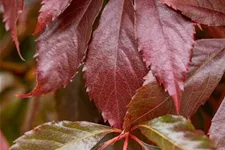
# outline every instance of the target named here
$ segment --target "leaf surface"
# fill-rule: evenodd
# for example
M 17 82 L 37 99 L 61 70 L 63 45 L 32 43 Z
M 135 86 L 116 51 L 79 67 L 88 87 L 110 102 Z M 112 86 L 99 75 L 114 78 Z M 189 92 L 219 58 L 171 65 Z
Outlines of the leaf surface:
M 153 74 L 157 79 L 159 83 L 163 85 L 166 91 L 172 96 L 178 112 L 179 112 L 181 92 L 183 91 L 184 85 L 183 85 L 186 77 L 185 75 L 187 71 L 190 60 L 193 41 L 193 33 L 194 31 L 193 24 L 185 19 L 178 13 L 172 10 L 157 0 L 135 0 L 136 12 L 136 22 L 138 43 L 138 47 L 143 53 L 143 59 L 151 70 Z
M 49 92 L 54 92 L 58 89 L 67 85 L 71 81 L 77 70 L 84 56 L 84 53 L 87 48 L 88 43 L 91 33 L 93 23 L 102 6 L 102 0 L 74 0 L 68 8 L 49 26 L 46 29 L 40 36 L 37 41 L 37 51 L 36 55 L 38 64 L 36 73 L 37 79 L 37 87 L 33 91 L 29 93 L 24 95 L 20 95 L 20 97 L 24 97 L 39 96 L 45 94 Z
M 24 60 L 20 52 L 18 37 L 17 32 L 17 21 L 19 17 L 19 16 L 23 10 L 24 5 L 24 1 L 22 0 L 1 0 L 0 3 L 0 4 L 2 3 L 3 4 L 4 12 L 4 17 L 3 21 L 5 22 L 5 27 L 7 31 L 11 30 L 11 35 L 13 40 L 15 43 L 17 51 L 21 59 Z
M 161 0 L 162 2 L 167 4 L 167 5 L 172 7 L 172 8 L 180 10 L 182 13 L 183 14 L 190 18 L 194 21 L 199 23 L 214 26 L 220 26 L 225 25 L 225 1 L 223 0 Z
M 89 150 L 107 134 L 112 132 L 116 132 L 117 130 L 118 129 L 113 129 L 109 127 L 92 123 L 86 122 L 75 122 L 63 121 L 58 123 L 54 122 L 46 123 L 37 127 L 33 130 L 25 133 L 22 137 L 18 138 L 15 142 L 10 148 L 10 150 L 22 150 L 26 149 L 39 150 L 56 150 L 54 149 L 61 150 L 75 149 L 84 150 Z
M 205 150 L 203 149 L 211 150 L 215 149 L 215 148 L 212 143 L 208 138 L 207 136 L 202 133 L 204 132 L 196 131 L 194 127 L 188 119 L 187 121 L 184 117 L 171 115 L 166 115 L 168 116 L 163 116 L 152 120 L 142 124 L 138 126 L 143 134 L 150 140 L 156 143 L 161 149 L 166 150 Z
M 87 90 L 91 99 L 94 99 L 96 105 L 102 112 L 103 118 L 109 121 L 110 125 L 114 127 L 121 128 L 126 111 L 126 106 L 135 92 L 135 90 L 141 86 L 143 76 L 146 75 L 146 68 L 139 55 L 135 39 L 134 28 L 134 12 L 131 0 L 110 0 L 104 9 L 101 16 L 98 28 L 96 30 L 93 34 L 93 38 L 89 48 L 87 58 L 84 69 L 85 70 L 85 74 Z
M 34 33 L 36 34 L 43 30 L 45 27 L 46 26 L 50 23 L 66 9 L 70 4 L 72 0 L 42 0 L 42 6 L 40 10 L 40 13 L 38 18 L 38 22 Z
M 206 100 L 211 94 L 221 79 L 224 73 L 225 69 L 225 39 L 209 39 L 207 40 L 198 40 L 194 48 L 194 51 L 192 61 L 190 65 L 190 68 L 184 90 L 181 100 L 181 109 L 180 114 L 188 118 L 194 114 L 199 107 L 204 104 Z M 146 77 L 146 81 L 142 87 L 138 89 L 135 95 L 132 100 L 128 106 L 128 111 L 125 118 L 125 127 L 129 127 L 131 125 L 141 121 L 145 121 L 156 117 L 168 114 L 175 114 L 175 108 L 172 101 L 170 97 L 163 89 L 157 82 L 153 76 L 150 72 Z
M 222 150 L 225 146 L 225 125 L 224 127 L 225 121 L 225 98 L 224 98 L 218 110 L 212 120 L 211 126 L 209 131 L 210 135 L 210 138 L 214 140 L 215 144 L 217 147 L 217 148 Z

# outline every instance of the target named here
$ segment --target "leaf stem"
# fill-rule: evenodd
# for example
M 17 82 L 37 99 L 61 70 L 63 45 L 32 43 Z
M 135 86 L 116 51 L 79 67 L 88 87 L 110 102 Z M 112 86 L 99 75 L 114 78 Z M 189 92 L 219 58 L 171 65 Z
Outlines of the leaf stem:
M 124 145 L 123 146 L 123 150 L 127 150 L 128 149 L 129 137 L 129 132 L 125 138 Z
M 118 141 L 129 136 L 129 133 L 125 133 L 124 135 L 123 133 L 115 137 L 110 140 L 106 141 L 98 150 L 103 150 L 110 145 L 112 145 L 116 143 Z
M 140 139 L 135 136 L 131 134 L 128 135 L 139 144 L 144 150 L 148 150 L 148 149 L 143 143 Z

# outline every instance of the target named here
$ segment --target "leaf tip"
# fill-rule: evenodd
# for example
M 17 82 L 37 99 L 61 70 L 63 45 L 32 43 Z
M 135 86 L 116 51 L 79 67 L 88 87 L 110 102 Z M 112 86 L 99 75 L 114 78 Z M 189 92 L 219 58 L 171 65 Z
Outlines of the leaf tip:
M 175 94 L 177 95 L 172 95 L 172 99 L 173 99 L 176 110 L 176 112 L 179 116 L 180 112 L 180 95 L 179 95 Z
M 19 42 L 18 37 L 16 31 L 16 29 L 12 29 L 11 31 L 11 35 L 16 47 L 17 51 L 18 54 L 21 59 L 21 60 L 25 61 L 25 60 L 22 55 L 20 51 Z
M 33 93 L 31 91 L 30 93 L 24 94 L 17 94 L 15 95 L 19 98 L 29 98 L 33 97 Z
M 38 23 L 35 28 L 34 33 L 33 31 L 33 35 L 37 36 L 44 28 L 45 26 L 39 23 Z

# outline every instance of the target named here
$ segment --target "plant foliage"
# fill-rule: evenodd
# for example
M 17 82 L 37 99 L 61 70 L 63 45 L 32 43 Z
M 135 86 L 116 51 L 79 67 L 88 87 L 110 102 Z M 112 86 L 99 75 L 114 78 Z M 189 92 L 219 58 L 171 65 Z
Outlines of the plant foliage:
M 130 139 L 134 140 L 144 149 L 149 149 L 144 142 L 134 131 L 138 128 L 148 139 L 154 142 L 162 149 L 215 149 L 212 140 L 216 140 L 215 145 L 220 148 L 225 148 L 224 142 L 225 138 L 219 130 L 224 130 L 222 126 L 223 122 L 223 102 L 212 122 L 210 133 L 210 138 L 195 130 L 188 119 L 205 103 L 224 75 L 225 69 L 225 39 L 224 35 L 225 17 L 225 0 L 191 0 L 187 1 L 181 0 L 42 0 L 36 27 L 34 31 L 36 38 L 36 51 L 35 58 L 37 62 L 36 71 L 37 84 L 33 91 L 18 96 L 22 98 L 38 97 L 58 90 L 67 86 L 78 72 L 79 68 L 83 68 L 86 90 L 90 98 L 101 112 L 103 118 L 112 128 L 88 122 L 73 122 L 63 121 L 58 123 L 54 122 L 41 125 L 17 139 L 11 149 L 91 149 L 97 145 L 100 150 L 120 140 L 124 139 L 123 150 L 128 149 Z M 17 34 L 17 23 L 24 6 L 24 0 L 0 0 L 0 4 L 4 9 L 3 18 L 6 30 L 10 30 L 12 38 L 16 46 L 19 56 L 23 59 L 20 53 L 19 42 Z M 214 39 L 207 39 L 195 40 L 195 32 L 202 28 L 208 30 Z M 110 132 L 116 132 L 121 133 L 99 146 L 100 139 Z M 75 79 L 74 84 L 80 84 Z M 156 147 L 150 145 L 153 149 Z

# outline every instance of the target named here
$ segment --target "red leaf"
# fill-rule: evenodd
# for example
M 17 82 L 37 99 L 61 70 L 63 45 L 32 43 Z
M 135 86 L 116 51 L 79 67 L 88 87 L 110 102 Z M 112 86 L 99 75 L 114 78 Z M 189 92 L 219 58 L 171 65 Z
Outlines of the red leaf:
M 38 21 L 34 34 L 37 34 L 45 28 L 45 26 L 49 26 L 47 25 L 52 22 L 58 16 L 69 6 L 72 0 L 42 0 L 42 6 L 40 10 L 40 14 L 38 18 Z
M 192 23 L 184 19 L 181 15 L 155 0 L 149 0 L 147 3 L 146 0 L 135 0 L 136 10 L 136 19 L 137 35 L 139 44 L 139 48 L 143 53 L 143 58 L 146 63 L 151 69 L 153 74 L 161 84 L 163 84 L 165 88 L 172 97 L 176 106 L 177 112 L 179 112 L 181 92 L 183 89 L 183 85 L 190 60 L 191 52 L 193 41 L 193 36 L 194 28 Z
M 225 99 L 224 97 L 223 101 L 220 106 L 217 112 L 214 117 L 213 116 L 212 122 L 209 133 L 210 133 L 210 139 L 211 137 L 214 141 L 217 147 L 217 148 L 223 150 L 221 149 L 225 148 L 225 125 L 224 127 L 225 123 Z
M 3 150 L 8 150 L 9 148 L 8 142 L 7 141 L 1 131 L 0 129 L 0 149 Z
M 68 8 L 49 26 L 46 29 L 40 36 L 37 41 L 37 59 L 38 63 L 37 72 L 37 80 L 38 84 L 36 88 L 31 92 L 24 95 L 20 95 L 23 99 L 24 97 L 37 96 L 51 92 L 55 91 L 63 86 L 65 87 L 71 80 L 75 74 L 77 70 L 77 68 L 80 64 L 84 55 L 84 53 L 87 48 L 88 43 L 91 33 L 92 25 L 95 19 L 101 8 L 102 4 L 102 0 L 74 0 Z
M 21 14 L 22 10 L 23 10 L 24 2 L 23 0 L 1 0 L 0 4 L 1 3 L 2 3 L 4 8 L 4 17 L 3 21 L 5 22 L 5 27 L 7 31 L 11 30 L 11 34 L 12 38 L 15 43 L 17 51 L 21 59 L 24 60 L 20 52 L 19 43 L 18 39 L 17 32 L 16 24 L 20 14 Z
M 201 40 L 197 41 L 194 49 L 194 53 L 190 67 L 187 80 L 185 83 L 184 91 L 182 95 L 181 102 L 181 110 L 180 114 L 188 118 L 196 112 L 200 105 L 204 104 L 206 100 L 211 94 L 216 87 L 223 75 L 225 70 L 225 39 L 210 39 L 208 40 Z M 149 120 L 156 117 L 168 114 L 175 114 L 175 108 L 172 102 L 170 97 L 158 84 L 150 72 L 146 78 L 144 85 L 138 90 L 132 100 L 128 106 L 128 111 L 125 117 L 125 122 L 124 126 L 129 128 L 129 126 L 138 122 L 143 121 Z
M 172 7 L 172 8 L 180 10 L 185 15 L 190 18 L 194 21 L 204 24 L 214 26 L 218 26 L 225 25 L 225 1 L 223 0 L 161 0 L 162 2 L 167 4 L 167 5 Z
M 146 68 L 143 63 L 138 53 L 135 39 L 134 28 L 134 12 L 131 0 L 110 0 L 106 6 L 101 16 L 99 25 L 93 35 L 93 39 L 90 45 L 86 62 L 84 69 L 87 71 L 85 73 L 87 90 L 91 99 L 94 99 L 96 105 L 102 112 L 104 119 L 109 121 L 110 125 L 118 128 L 122 128 L 123 119 L 125 115 L 126 110 L 126 106 L 135 92 L 135 90 L 141 86 L 143 76 L 146 75 Z

